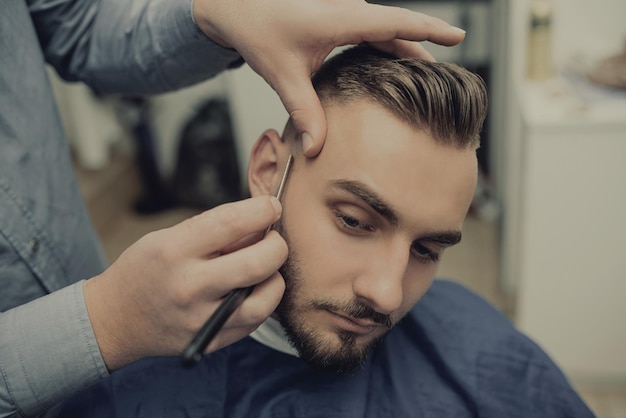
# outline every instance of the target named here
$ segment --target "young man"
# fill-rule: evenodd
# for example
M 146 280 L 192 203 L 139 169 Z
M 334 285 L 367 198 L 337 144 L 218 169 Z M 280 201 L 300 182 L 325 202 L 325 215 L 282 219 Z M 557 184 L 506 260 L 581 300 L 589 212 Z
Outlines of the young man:
M 284 195 L 282 220 L 275 226 L 289 245 L 289 258 L 281 270 L 287 288 L 274 315 L 248 338 L 205 357 L 196 368 L 182 369 L 177 358 L 141 361 L 63 405 L 60 416 L 127 417 L 227 416 L 284 417 L 418 416 L 431 417 L 586 417 L 592 415 L 554 364 L 538 347 L 514 329 L 506 318 L 479 297 L 453 282 L 433 280 L 442 252 L 461 239 L 461 228 L 476 185 L 478 139 L 486 113 L 486 88 L 478 77 L 456 66 L 390 57 L 361 46 L 329 60 L 312 79 L 325 110 L 328 123 L 327 143 L 317 158 L 307 160 L 289 122 L 282 137 L 274 130 L 265 131 L 252 150 L 248 179 L 252 196 L 275 193 L 289 155 L 294 157 Z

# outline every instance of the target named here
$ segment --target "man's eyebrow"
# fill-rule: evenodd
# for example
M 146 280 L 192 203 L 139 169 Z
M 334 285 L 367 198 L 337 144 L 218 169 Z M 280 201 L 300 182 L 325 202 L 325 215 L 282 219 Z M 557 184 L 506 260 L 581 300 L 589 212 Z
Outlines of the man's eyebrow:
M 344 190 L 350 193 L 365 203 L 389 222 L 392 226 L 397 227 L 399 218 L 395 211 L 379 196 L 367 186 L 359 181 L 341 179 L 331 181 L 331 185 Z
M 438 232 L 426 233 L 419 237 L 419 241 L 430 241 L 448 247 L 457 244 L 461 241 L 462 235 L 461 231 L 447 231 L 445 232 Z

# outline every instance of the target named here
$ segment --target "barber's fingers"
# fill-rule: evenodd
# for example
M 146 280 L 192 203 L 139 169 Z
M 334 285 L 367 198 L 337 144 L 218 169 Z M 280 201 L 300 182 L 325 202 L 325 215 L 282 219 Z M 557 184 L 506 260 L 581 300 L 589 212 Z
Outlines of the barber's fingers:
M 370 42 L 369 44 L 375 48 L 400 58 L 414 57 L 429 61 L 435 61 L 434 56 L 427 51 L 420 43 L 396 39 L 391 41 L 381 42 Z
M 342 17 L 344 30 L 340 33 L 342 44 L 355 44 L 363 42 L 381 42 L 396 39 L 402 39 L 412 41 L 428 41 L 447 46 L 454 46 L 463 40 L 466 32 L 453 26 L 441 19 L 399 7 L 393 7 L 367 3 L 367 7 L 356 7 L 353 13 L 347 13 Z M 350 29 L 358 27 L 358 31 Z
M 266 280 L 256 285 L 253 291 L 235 311 L 227 321 L 224 326 L 207 348 L 206 352 L 211 352 L 237 341 L 251 333 L 264 321 L 273 313 L 283 296 L 285 288 L 285 283 L 280 273 L 276 272 Z
M 337 46 L 367 42 L 384 51 L 400 57 L 416 57 L 434 61 L 434 57 L 421 45 L 417 41 L 430 41 L 444 45 L 454 45 L 464 40 L 465 32 L 440 19 L 401 8 L 368 4 L 364 7 L 357 7 L 355 13 L 341 14 L 342 22 L 319 22 L 330 26 L 327 32 L 332 33 L 333 28 L 343 28 L 336 31 L 333 45 L 305 50 L 310 56 L 295 55 L 284 57 L 281 61 L 280 74 L 275 74 L 271 71 L 264 71 L 265 67 L 272 68 L 268 64 L 262 65 L 259 72 L 264 74 L 266 81 L 274 88 L 291 118 L 302 142 L 304 156 L 315 157 L 322 148 L 326 137 L 327 125 L 324 111 L 310 81 L 311 72 L 316 70 L 334 46 Z
M 168 237 L 173 244 L 171 249 L 187 256 L 210 257 L 218 257 L 223 249 L 245 237 L 256 232 L 262 231 L 277 220 L 280 216 L 282 209 L 279 201 L 274 196 L 261 196 L 222 205 L 188 219 L 168 230 Z
M 196 289 L 196 297 L 211 300 L 222 297 L 234 289 L 247 287 L 259 284 L 274 274 L 287 259 L 288 251 L 287 245 L 283 238 L 275 231 L 271 231 L 263 240 L 232 253 L 223 255 L 217 258 L 196 262 L 188 273 L 187 278 L 191 283 L 187 283 L 191 289 Z M 211 280 L 211 286 L 206 286 L 205 282 Z
M 266 280 L 256 285 L 252 293 L 234 314 L 234 321 L 238 321 L 242 324 L 246 323 L 251 326 L 255 327 L 267 319 L 275 310 L 282 298 L 285 290 L 285 280 L 279 272 L 276 272 Z
M 232 243 L 225 247 L 221 250 L 221 254 L 229 254 L 233 252 L 237 251 L 245 247 L 247 247 L 261 240 L 265 235 L 265 230 L 261 232 L 256 232 L 248 235 L 242 238 L 237 241 Z
M 326 117 L 320 101 L 312 85 L 310 77 L 310 70 L 299 61 L 283 62 L 286 67 L 280 77 L 276 78 L 272 85 L 274 89 L 278 94 L 294 125 L 299 135 L 299 139 L 302 144 L 304 156 L 313 157 L 319 153 L 324 143 L 327 130 Z

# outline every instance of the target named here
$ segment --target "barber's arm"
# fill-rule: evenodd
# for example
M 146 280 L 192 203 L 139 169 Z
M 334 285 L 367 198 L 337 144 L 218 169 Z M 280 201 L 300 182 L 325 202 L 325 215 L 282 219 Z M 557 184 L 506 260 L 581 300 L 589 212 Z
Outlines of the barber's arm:
M 0 417 L 26 417 L 37 416 L 56 403 L 74 393 L 95 383 L 108 375 L 87 315 L 83 294 L 83 281 L 75 284 L 0 314 Z
M 105 377 L 108 373 L 143 357 L 179 355 L 198 330 L 232 289 L 255 285 L 255 289 L 228 321 L 207 349 L 210 353 L 246 336 L 271 314 L 281 299 L 285 283 L 277 271 L 287 257 L 287 245 L 274 230 L 262 240 L 264 229 L 279 218 L 281 211 L 280 203 L 274 198 L 264 196 L 221 206 L 196 216 L 170 228 L 150 233 L 131 246 L 101 275 L 75 284 L 21 306 L 0 314 L 0 417 L 24 417 L 37 416 L 74 393 Z
M 241 57 L 236 51 L 222 47 L 208 39 L 195 23 L 192 14 L 192 0 L 28 0 L 29 9 L 47 62 L 51 64 L 64 79 L 72 81 L 82 81 L 101 92 L 133 94 L 152 94 L 172 90 L 205 80 L 230 67 L 241 63 Z

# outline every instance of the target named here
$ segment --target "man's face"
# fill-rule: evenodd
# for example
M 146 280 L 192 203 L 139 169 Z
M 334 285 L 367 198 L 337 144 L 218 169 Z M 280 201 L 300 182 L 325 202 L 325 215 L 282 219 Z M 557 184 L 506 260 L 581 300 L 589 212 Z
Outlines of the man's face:
M 476 183 L 477 167 L 475 150 L 461 150 L 436 144 L 427 134 L 416 130 L 377 105 L 364 101 L 326 106 L 328 133 L 325 146 L 317 159 L 307 160 L 300 155 L 296 157 L 283 200 L 283 216 L 279 228 L 288 244 L 291 256 L 282 271 L 288 289 L 276 313 L 302 358 L 315 367 L 341 372 L 351 371 L 359 366 L 374 346 L 419 300 L 431 284 L 444 249 L 458 242 L 463 221 L 471 201 Z

